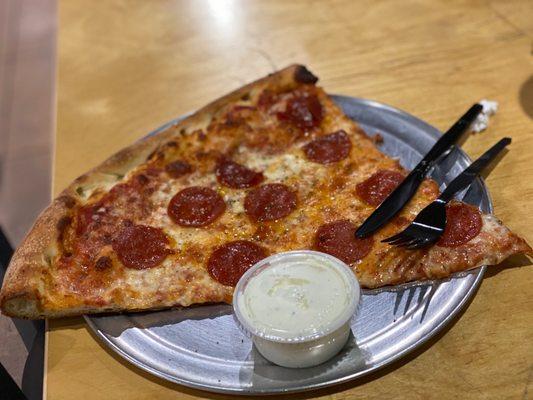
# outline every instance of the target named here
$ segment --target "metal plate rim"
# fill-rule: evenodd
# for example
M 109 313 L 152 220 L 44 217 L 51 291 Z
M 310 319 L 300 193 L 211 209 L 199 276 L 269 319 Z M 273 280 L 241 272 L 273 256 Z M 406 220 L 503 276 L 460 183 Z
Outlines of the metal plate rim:
M 215 385 L 203 384 L 182 378 L 177 378 L 142 363 L 124 351 L 100 331 L 90 315 L 83 315 L 86 322 L 93 332 L 103 343 L 126 361 L 147 372 L 159 378 L 194 389 L 198 389 L 216 393 L 222 393 L 238 395 L 270 395 L 301 392 L 315 390 L 348 382 L 373 373 L 388 365 L 392 364 L 426 343 L 444 329 L 464 308 L 467 303 L 472 299 L 479 287 L 487 266 L 482 266 L 468 273 L 476 275 L 475 279 L 462 298 L 447 316 L 438 323 L 423 337 L 392 356 L 364 370 L 335 379 L 304 386 L 298 386 L 288 389 L 251 391 L 244 388 L 221 388 Z M 330 95 L 334 100 L 349 101 L 364 106 L 381 109 L 423 127 L 425 131 L 435 139 L 439 137 L 439 130 L 422 120 L 406 112 L 389 105 L 372 100 L 342 95 Z M 150 132 L 147 136 L 156 135 L 190 115 L 186 114 L 171 121 Z M 484 181 L 481 179 L 482 188 L 488 199 L 488 211 L 493 212 L 492 199 Z M 458 147 L 459 154 L 469 163 L 473 162 L 470 157 Z

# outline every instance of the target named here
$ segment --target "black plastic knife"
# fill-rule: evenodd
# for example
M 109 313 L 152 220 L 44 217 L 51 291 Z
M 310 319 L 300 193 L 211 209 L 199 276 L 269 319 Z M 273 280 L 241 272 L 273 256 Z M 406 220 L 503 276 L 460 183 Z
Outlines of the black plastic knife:
M 483 109 L 480 104 L 474 104 L 435 144 L 418 164 L 400 184 L 374 211 L 355 232 L 356 237 L 363 238 L 368 236 L 378 230 L 397 214 L 412 197 L 427 174 L 439 158 L 447 156 L 452 149 L 454 145 L 461 137 Z

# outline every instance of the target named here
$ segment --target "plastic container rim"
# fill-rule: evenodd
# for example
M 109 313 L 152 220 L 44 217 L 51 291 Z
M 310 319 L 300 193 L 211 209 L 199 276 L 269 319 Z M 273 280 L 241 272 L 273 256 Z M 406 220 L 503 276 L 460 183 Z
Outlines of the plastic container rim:
M 235 316 L 240 328 L 249 334 L 271 341 L 283 343 L 300 343 L 315 340 L 323 337 L 339 329 L 344 325 L 352 318 L 356 311 L 361 297 L 361 290 L 360 285 L 355 275 L 347 264 L 335 257 L 325 253 L 311 250 L 294 250 L 275 254 L 265 258 L 255 264 L 245 272 L 238 282 L 235 288 L 235 293 L 233 297 L 233 307 Z M 333 320 L 325 327 L 319 331 L 315 331 L 304 335 L 288 338 L 276 334 L 263 331 L 258 329 L 251 324 L 241 311 L 239 305 L 239 299 L 243 294 L 247 284 L 254 277 L 266 269 L 274 265 L 278 265 L 284 262 L 293 261 L 309 257 L 325 261 L 325 264 L 337 270 L 345 277 L 348 288 L 348 294 L 349 302 L 337 318 Z

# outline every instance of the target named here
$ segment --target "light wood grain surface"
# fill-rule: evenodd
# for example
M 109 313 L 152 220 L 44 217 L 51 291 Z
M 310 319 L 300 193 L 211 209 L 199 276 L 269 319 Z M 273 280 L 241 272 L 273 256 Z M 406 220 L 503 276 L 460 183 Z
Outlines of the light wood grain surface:
M 473 158 L 505 134 L 514 138 L 509 153 L 487 179 L 497 214 L 513 229 L 533 242 L 533 218 L 531 211 L 533 192 L 533 67 L 532 58 L 533 2 L 529 1 L 368 1 L 248 1 L 226 0 L 200 1 L 130 1 L 92 2 L 73 0 L 60 3 L 58 106 L 54 190 L 57 194 L 69 181 L 154 128 L 179 115 L 195 109 L 246 82 L 294 62 L 305 63 L 322 78 L 320 82 L 328 92 L 370 98 L 405 109 L 443 130 L 473 102 L 486 97 L 500 102 L 500 110 L 486 132 L 471 137 L 463 147 Z M 519 260 L 491 269 L 476 296 L 463 314 L 435 339 L 410 356 L 363 380 L 319 391 L 291 396 L 295 398 L 365 399 L 490 398 L 527 398 L 532 395 L 533 331 L 532 267 Z M 47 399 L 123 399 L 228 398 L 170 384 L 142 372 L 110 353 L 93 337 L 81 319 L 49 321 L 46 384 Z

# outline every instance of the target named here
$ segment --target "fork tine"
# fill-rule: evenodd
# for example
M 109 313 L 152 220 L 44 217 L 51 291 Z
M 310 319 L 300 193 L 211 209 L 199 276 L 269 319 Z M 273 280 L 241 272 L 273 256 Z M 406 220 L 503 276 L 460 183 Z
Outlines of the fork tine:
M 408 243 L 412 241 L 414 239 L 412 236 L 404 234 L 401 238 L 389 244 L 400 247 L 404 246 Z
M 388 238 L 382 240 L 382 242 L 388 243 L 392 245 L 393 244 L 396 242 L 401 241 L 406 239 L 404 238 L 411 238 L 411 237 L 407 232 L 407 228 L 402 231 Z
M 405 235 L 401 235 L 396 238 L 395 239 L 388 242 L 386 242 L 392 246 L 397 245 L 395 244 L 400 243 L 404 241 L 405 241 L 406 237 Z
M 382 240 L 381 242 L 388 243 L 392 244 L 391 243 L 403 237 L 403 233 L 404 231 L 400 232 L 399 233 L 387 238 Z
M 409 238 L 411 239 L 402 242 L 398 244 L 395 245 L 399 247 L 404 247 L 408 248 L 411 245 L 413 245 L 419 242 L 419 239 L 417 238 Z
M 410 250 L 415 250 L 425 246 L 427 244 L 428 240 L 424 239 L 420 240 L 418 240 L 415 242 L 407 246 L 406 248 Z
M 437 239 L 433 238 L 426 238 L 419 243 L 415 245 L 413 245 L 413 249 L 419 249 L 426 246 L 430 245 L 435 242 L 438 238 Z
M 410 236 L 405 235 L 404 231 L 403 233 L 402 231 L 400 234 L 396 235 L 389 241 L 388 242 L 389 245 L 395 245 L 403 242 L 410 239 Z

